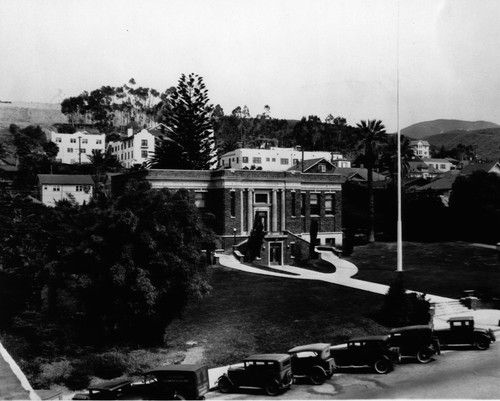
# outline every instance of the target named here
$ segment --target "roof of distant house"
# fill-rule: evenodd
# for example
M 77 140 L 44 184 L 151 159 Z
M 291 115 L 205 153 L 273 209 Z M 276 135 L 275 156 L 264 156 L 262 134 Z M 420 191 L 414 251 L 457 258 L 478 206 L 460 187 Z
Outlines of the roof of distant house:
M 425 140 L 413 140 L 411 141 L 410 142 L 410 146 L 415 145 L 417 145 L 419 143 L 424 144 L 422 145 L 430 146 L 429 142 Z
M 38 174 L 38 178 L 41 185 L 47 184 L 66 185 L 94 185 L 94 181 L 90 175 L 60 175 L 42 174 Z
M 441 177 L 429 183 L 418 188 L 418 190 L 435 190 L 440 191 L 447 190 L 451 190 L 454 182 L 459 174 L 460 176 L 460 170 L 451 170 L 442 175 Z
M 296 164 L 288 169 L 290 171 L 302 171 L 306 172 L 314 166 L 323 161 L 333 167 L 334 167 L 333 164 L 324 158 L 317 158 L 313 159 L 310 159 L 302 161 Z
M 429 165 L 422 161 L 408 161 L 409 169 L 411 171 L 421 171 L 425 170 L 429 173 L 439 173 L 435 168 Z
M 483 171 L 490 172 L 497 164 L 499 169 L 500 167 L 500 163 L 496 161 L 493 162 L 488 163 L 484 163 L 470 164 L 464 166 L 461 171 L 462 176 L 463 175 L 467 175 L 471 174 L 475 171 Z
M 452 162 L 446 159 L 440 158 L 427 158 L 429 159 L 425 159 L 425 163 L 433 162 L 434 163 L 450 163 Z
M 352 181 L 367 181 L 368 177 L 368 173 L 366 168 L 344 167 L 336 167 L 334 171 L 336 175 L 337 174 L 344 176 L 347 180 Z M 386 181 L 387 177 L 374 171 L 373 174 L 373 181 Z

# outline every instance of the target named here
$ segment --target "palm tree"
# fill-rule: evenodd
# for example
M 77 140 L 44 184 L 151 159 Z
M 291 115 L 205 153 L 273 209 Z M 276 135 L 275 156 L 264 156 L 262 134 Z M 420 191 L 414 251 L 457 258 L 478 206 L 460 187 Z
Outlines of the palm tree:
M 395 135 L 388 138 L 387 145 L 383 148 L 380 163 L 389 173 L 394 183 L 396 182 L 397 174 L 397 138 Z M 403 135 L 401 135 L 401 165 L 402 169 L 401 174 L 401 178 L 404 179 L 407 175 L 410 168 L 409 161 L 415 159 L 415 154 L 413 149 L 410 145 L 410 140 Z
M 381 120 L 363 120 L 356 125 L 362 137 L 362 141 L 361 146 L 363 149 L 365 164 L 367 171 L 368 204 L 369 222 L 369 242 L 374 242 L 375 238 L 375 229 L 374 225 L 375 219 L 374 196 L 373 187 L 373 168 L 378 157 L 378 145 L 385 140 L 386 135 L 385 126 L 383 125 Z
M 119 161 L 116 156 L 111 153 L 111 148 L 108 148 L 104 153 L 99 149 L 93 149 L 92 154 L 87 156 L 94 169 L 95 174 L 97 183 L 100 183 L 106 172 L 111 171 L 120 167 L 121 167 L 121 163 Z

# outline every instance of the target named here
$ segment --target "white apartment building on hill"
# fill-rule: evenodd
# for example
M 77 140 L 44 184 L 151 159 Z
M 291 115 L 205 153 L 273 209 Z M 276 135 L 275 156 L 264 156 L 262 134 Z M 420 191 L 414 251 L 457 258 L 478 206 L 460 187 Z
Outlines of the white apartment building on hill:
M 146 129 L 145 128 L 134 134 L 132 129 L 128 128 L 127 137 L 117 141 L 110 142 L 107 147 L 111 148 L 111 153 L 117 157 L 124 167 L 129 168 L 133 167 L 135 165 L 141 165 L 145 163 L 154 155 L 155 149 L 155 136 Z
M 63 133 L 51 131 L 50 134 L 50 140 L 55 143 L 59 147 L 59 151 L 56 157 L 56 160 L 66 164 L 87 163 L 91 162 L 87 156 L 92 155 L 92 150 L 98 150 L 105 151 L 105 134 L 101 134 L 97 132 L 90 132 L 86 130 L 82 130 L 74 133 Z
M 341 163 L 343 165 L 338 167 L 350 167 L 350 162 L 344 159 L 342 155 L 338 152 L 318 151 L 302 151 L 297 148 L 287 148 L 271 147 L 267 149 L 255 148 L 240 148 L 223 154 L 219 159 L 218 168 L 249 169 L 261 169 L 267 171 L 284 171 L 295 165 L 301 163 L 302 159 L 306 160 L 323 158 L 335 164 Z

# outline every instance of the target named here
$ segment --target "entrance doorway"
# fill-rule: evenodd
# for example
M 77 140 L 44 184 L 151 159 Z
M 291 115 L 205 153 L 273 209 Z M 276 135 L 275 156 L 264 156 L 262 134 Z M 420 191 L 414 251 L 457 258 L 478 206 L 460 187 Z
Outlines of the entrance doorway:
M 282 265 L 282 247 L 283 243 L 281 242 L 270 242 L 269 245 L 269 264 L 272 265 Z
M 266 210 L 257 210 L 255 213 L 255 220 L 254 225 L 256 222 L 260 222 L 262 225 L 264 231 L 269 231 L 268 222 L 268 211 Z

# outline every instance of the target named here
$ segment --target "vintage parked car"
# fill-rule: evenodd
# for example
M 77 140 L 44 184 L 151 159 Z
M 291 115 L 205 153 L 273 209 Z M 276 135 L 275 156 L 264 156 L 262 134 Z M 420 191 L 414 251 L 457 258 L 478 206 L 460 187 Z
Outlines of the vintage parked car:
M 134 383 L 130 380 L 126 379 L 116 380 L 104 382 L 88 388 L 88 394 L 78 394 L 72 399 L 79 400 L 87 399 L 94 400 L 140 399 L 145 400 L 174 399 L 204 399 L 204 396 L 209 390 L 208 367 L 201 365 L 182 365 L 167 365 L 156 368 L 146 372 L 142 382 Z
M 348 341 L 346 345 L 341 347 L 335 346 L 331 347 L 331 355 L 334 359 L 337 367 L 359 367 L 368 366 L 372 368 L 376 373 L 383 374 L 390 372 L 394 367 L 395 362 L 400 361 L 399 349 L 390 347 L 389 339 L 389 335 L 380 335 L 378 336 L 369 336 L 353 338 Z
M 440 346 L 438 338 L 433 333 L 432 327 L 429 325 L 414 325 L 391 329 L 389 334 L 390 338 L 390 346 L 399 348 L 402 357 L 409 357 L 416 358 L 417 361 L 421 363 L 427 363 L 431 361 L 433 356 L 440 354 Z
M 291 362 L 292 374 L 294 378 L 299 378 L 304 377 L 309 379 L 313 384 L 318 385 L 323 384 L 326 380 L 331 378 L 334 372 L 335 366 L 334 360 L 330 355 L 330 349 L 331 345 L 328 343 L 316 343 L 307 345 L 299 346 L 292 348 L 288 352 L 291 356 Z
M 495 342 L 496 338 L 492 330 L 488 329 L 474 327 L 474 318 L 469 316 L 470 317 L 453 317 L 448 320 L 449 328 L 434 330 L 435 334 L 438 338 L 442 347 L 460 345 L 467 345 L 472 346 L 480 350 L 484 350 L 488 349 L 491 343 Z
M 132 390 L 132 381 L 127 379 L 119 379 L 102 382 L 96 385 L 89 386 L 87 389 L 89 393 L 78 393 L 71 399 L 76 400 L 108 400 L 127 399 L 130 394 Z
M 221 392 L 226 393 L 230 392 L 240 387 L 253 387 L 263 389 L 267 395 L 274 396 L 290 388 L 292 382 L 291 361 L 290 355 L 286 354 L 262 354 L 250 356 L 244 359 L 242 366 L 233 366 L 229 367 L 227 374 L 222 375 L 218 380 L 218 388 Z

